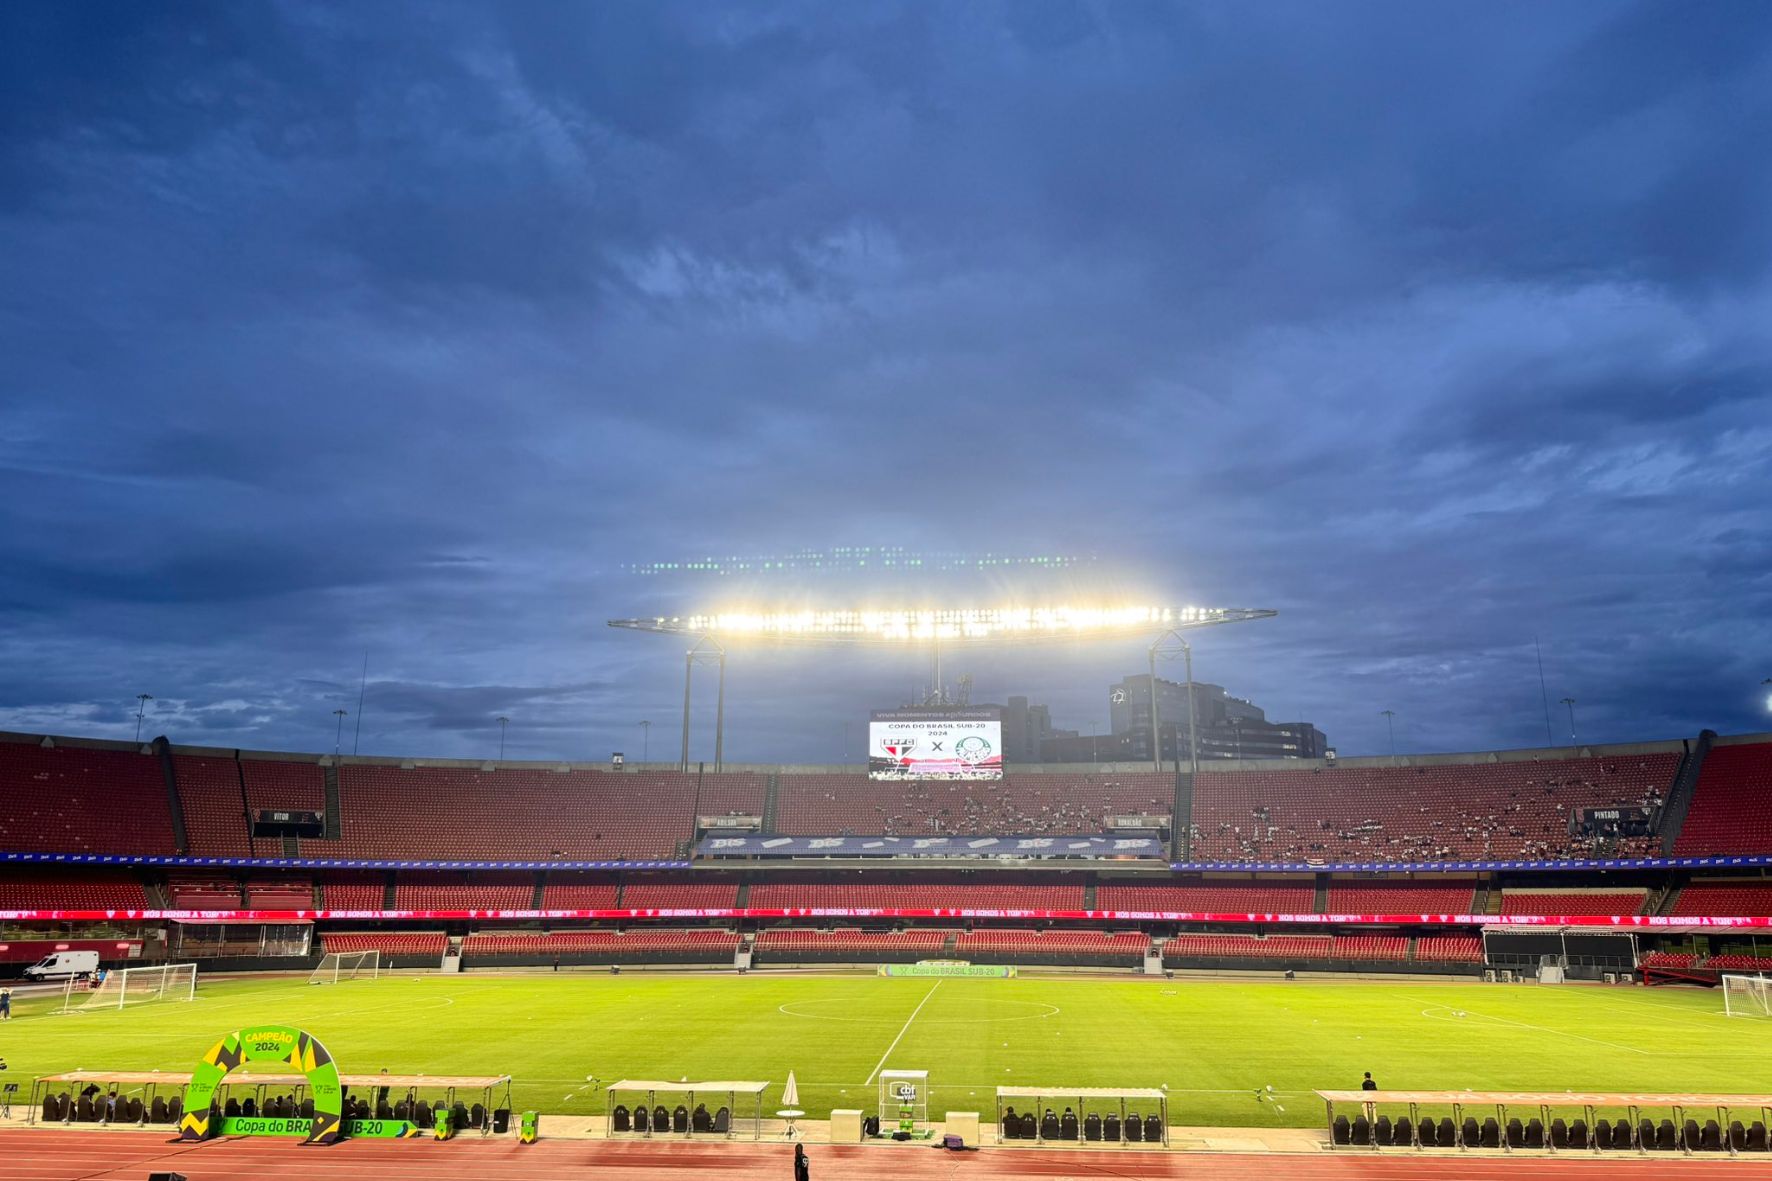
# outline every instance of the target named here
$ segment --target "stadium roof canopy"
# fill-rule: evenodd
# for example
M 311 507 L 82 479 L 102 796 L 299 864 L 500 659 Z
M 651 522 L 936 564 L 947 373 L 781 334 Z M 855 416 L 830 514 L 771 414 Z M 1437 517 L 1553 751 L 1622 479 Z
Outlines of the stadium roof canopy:
M 930 641 L 1024 641 L 1139 636 L 1273 617 L 1278 613 L 1270 609 L 1127 605 L 1102 607 L 1030 606 L 712 612 L 692 615 L 609 620 L 610 627 L 663 634 L 813 643 L 896 643 Z

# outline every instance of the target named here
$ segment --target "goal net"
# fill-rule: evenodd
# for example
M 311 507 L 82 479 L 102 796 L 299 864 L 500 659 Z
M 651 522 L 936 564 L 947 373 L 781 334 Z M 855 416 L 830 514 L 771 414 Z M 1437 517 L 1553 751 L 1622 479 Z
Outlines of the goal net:
M 355 979 L 375 979 L 379 977 L 380 963 L 380 953 L 376 950 L 327 953 L 309 977 L 308 984 L 332 984 Z
M 104 1009 L 120 1009 L 129 1005 L 164 1000 L 191 1001 L 195 999 L 196 963 L 181 963 L 110 970 L 96 989 L 71 979 L 64 993 L 63 1012 L 81 1012 Z
M 1772 1016 L 1772 979 L 1764 976 L 1752 976 L 1724 974 L 1721 978 L 1726 1016 Z

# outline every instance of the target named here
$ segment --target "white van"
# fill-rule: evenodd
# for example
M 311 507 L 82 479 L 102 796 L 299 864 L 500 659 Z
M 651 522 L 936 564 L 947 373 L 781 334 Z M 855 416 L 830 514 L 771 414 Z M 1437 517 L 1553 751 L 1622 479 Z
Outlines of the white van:
M 34 980 L 63 979 L 70 976 L 85 977 L 97 972 L 99 965 L 99 952 L 92 950 L 64 951 L 54 953 L 25 969 L 24 976 Z

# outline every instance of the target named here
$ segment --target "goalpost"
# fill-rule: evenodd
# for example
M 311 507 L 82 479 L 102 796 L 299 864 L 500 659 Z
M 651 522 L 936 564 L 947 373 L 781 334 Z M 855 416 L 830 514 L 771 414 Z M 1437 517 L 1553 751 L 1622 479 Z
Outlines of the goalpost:
M 344 981 L 358 979 L 378 979 L 380 970 L 380 954 L 377 949 L 364 951 L 327 953 L 309 977 L 308 984 L 334 984 Z
M 161 1000 L 191 1001 L 195 999 L 196 963 L 181 963 L 110 970 L 97 988 L 76 987 L 76 979 L 70 978 L 64 990 L 63 1013 L 108 1009 L 121 1009 L 129 1005 Z
M 1721 978 L 1726 1016 L 1772 1016 L 1772 979 L 1765 976 L 1752 976 L 1724 974 Z

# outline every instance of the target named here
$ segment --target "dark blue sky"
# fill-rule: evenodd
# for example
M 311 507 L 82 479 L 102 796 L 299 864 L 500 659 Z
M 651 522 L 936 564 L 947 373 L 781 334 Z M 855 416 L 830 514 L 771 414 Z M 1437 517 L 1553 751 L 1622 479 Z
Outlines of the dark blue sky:
M 14 3 L 0 19 L 0 728 L 129 737 L 134 693 L 157 696 L 148 732 L 224 746 L 326 748 L 370 652 L 364 753 L 490 754 L 506 712 L 513 757 L 601 757 L 654 720 L 652 754 L 670 750 L 680 715 L 681 644 L 609 631 L 605 618 L 733 600 L 1094 595 L 1279 608 L 1280 618 L 1199 638 L 1197 675 L 1323 726 L 1344 754 L 1382 751 L 1387 706 L 1405 751 L 1541 744 L 1545 737 L 1532 637 L 1542 637 L 1550 698 L 1576 697 L 1583 740 L 1626 740 L 1765 728 L 1772 650 L 1772 8 L 1759 2 L 1491 4 L 256 4 Z M 727 755 L 732 759 L 830 761 L 844 724 L 910 693 L 923 664 L 908 654 L 810 662 L 772 651 L 732 662 Z M 1060 579 L 774 575 L 743 588 L 707 575 L 633 576 L 623 563 L 863 545 L 1093 557 Z M 1106 718 L 1105 685 L 1144 662 L 1136 643 L 1090 650 L 980 654 L 954 662 L 988 699 L 1025 691 L 1083 731 Z

